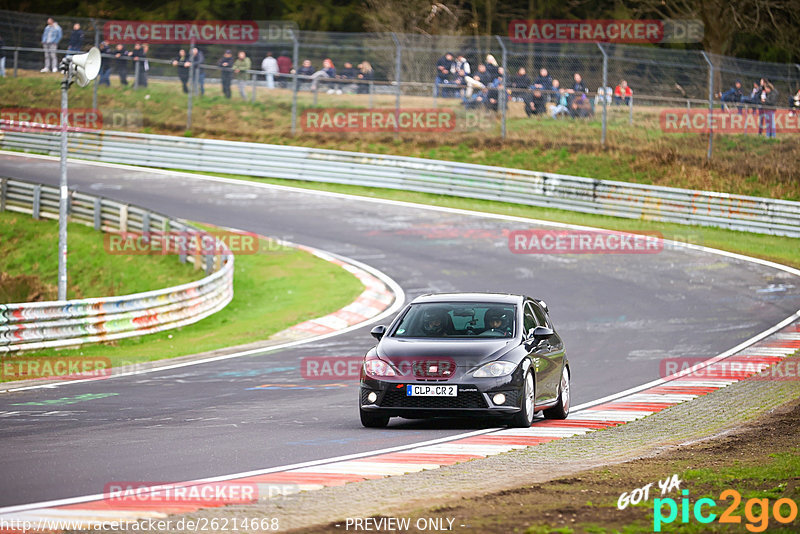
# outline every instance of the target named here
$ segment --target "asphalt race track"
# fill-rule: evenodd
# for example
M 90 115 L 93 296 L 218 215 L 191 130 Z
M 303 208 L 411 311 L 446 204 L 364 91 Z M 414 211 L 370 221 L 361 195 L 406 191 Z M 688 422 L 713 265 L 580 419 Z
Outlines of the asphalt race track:
M 426 292 L 457 291 L 521 292 L 547 300 L 557 329 L 565 340 L 572 367 L 573 405 L 588 401 L 659 378 L 659 362 L 669 357 L 711 357 L 776 324 L 800 308 L 800 282 L 791 275 L 770 267 L 703 251 L 665 250 L 657 254 L 512 255 L 503 230 L 535 229 L 536 225 L 279 188 L 265 188 L 246 183 L 228 184 L 181 176 L 74 163 L 69 167 L 69 187 L 188 219 L 233 227 L 290 240 L 354 258 L 382 271 L 401 284 L 409 299 Z M 355 382 L 304 381 L 298 367 L 304 356 L 360 356 L 373 344 L 367 328 L 285 350 L 152 373 L 0 395 L 0 507 L 104 492 L 109 481 L 179 481 L 284 465 L 429 440 L 485 427 L 484 421 L 417 422 L 394 419 L 387 429 L 363 429 L 358 420 Z M 58 161 L 0 154 L 0 176 L 58 185 Z M 97 397 L 72 403 L 76 396 L 95 393 Z M 62 401 L 47 405 L 25 404 L 58 399 Z M 309 389 L 286 388 L 290 383 L 313 387 Z

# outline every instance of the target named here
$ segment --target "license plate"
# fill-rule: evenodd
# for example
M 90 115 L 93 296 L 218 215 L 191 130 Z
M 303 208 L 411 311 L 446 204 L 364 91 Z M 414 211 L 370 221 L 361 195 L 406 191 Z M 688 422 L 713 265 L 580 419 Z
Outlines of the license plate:
M 457 397 L 457 385 L 407 385 L 406 390 L 407 396 L 434 396 Z

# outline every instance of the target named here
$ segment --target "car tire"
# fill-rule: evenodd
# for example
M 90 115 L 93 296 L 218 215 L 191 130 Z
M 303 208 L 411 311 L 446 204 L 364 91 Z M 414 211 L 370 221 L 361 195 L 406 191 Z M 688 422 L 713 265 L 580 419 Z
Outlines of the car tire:
M 559 395 L 557 405 L 552 408 L 543 411 L 543 414 L 546 419 L 554 419 L 561 420 L 566 419 L 569 413 L 570 403 L 570 383 L 569 371 L 567 367 L 564 367 L 562 374 L 561 381 L 559 385 Z
M 389 421 L 390 417 L 382 414 L 365 411 L 360 408 L 360 419 L 363 426 L 369 428 L 383 428 L 387 426 Z
M 535 400 L 535 386 L 532 372 L 530 370 L 526 373 L 523 385 L 521 397 L 521 410 L 511 418 L 509 426 L 521 428 L 529 428 L 532 424 L 535 411 L 534 398 Z

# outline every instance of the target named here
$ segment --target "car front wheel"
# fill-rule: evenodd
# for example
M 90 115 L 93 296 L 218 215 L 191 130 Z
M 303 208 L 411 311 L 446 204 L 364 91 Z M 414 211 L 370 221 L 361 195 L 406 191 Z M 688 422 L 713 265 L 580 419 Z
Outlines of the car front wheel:
M 532 372 L 528 371 L 526 374 L 522 390 L 521 401 L 521 410 L 512 417 L 510 426 L 517 427 L 528 428 L 532 425 L 534 414 L 534 398 L 535 392 L 534 381 Z
M 568 415 L 570 406 L 570 379 L 568 369 L 565 367 L 562 372 L 561 382 L 559 388 L 559 396 L 557 405 L 552 408 L 543 411 L 544 417 L 548 419 L 566 419 Z
M 386 427 L 389 421 L 390 417 L 377 413 L 370 412 L 360 409 L 360 419 L 363 426 L 369 428 L 381 428 Z

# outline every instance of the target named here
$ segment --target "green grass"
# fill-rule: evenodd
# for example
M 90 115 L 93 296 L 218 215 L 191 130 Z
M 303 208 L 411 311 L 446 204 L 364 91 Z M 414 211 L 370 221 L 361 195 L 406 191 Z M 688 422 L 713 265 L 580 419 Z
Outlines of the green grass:
M 235 175 L 213 174 L 236 179 L 357 195 L 372 198 L 380 198 L 506 215 L 560 222 L 622 231 L 641 232 L 646 231 L 659 232 L 666 238 L 748 255 L 800 268 L 800 241 L 796 238 L 774 236 L 709 227 L 692 226 L 635 219 L 629 219 L 526 206 L 501 202 L 462 198 L 443 195 L 338 184 L 334 184 L 266 178 L 257 178 Z
M 181 264 L 175 256 L 146 256 L 114 255 L 105 253 L 103 235 L 91 228 L 80 224 L 69 223 L 68 228 L 68 298 L 86 298 L 130 294 L 182 284 L 203 277 L 203 272 L 194 270 L 190 264 Z M 57 299 L 58 249 L 58 222 L 51 220 L 34 220 L 28 215 L 3 211 L 0 215 L 0 272 L 4 273 L 5 283 L 0 283 L 0 302 L 25 302 L 33 299 L 45 301 Z
M 74 349 L 31 351 L 15 357 L 34 358 L 56 356 L 109 357 L 113 366 L 151 361 L 208 351 L 267 339 L 270 335 L 303 321 L 328 314 L 352 302 L 365 289 L 360 281 L 342 268 L 303 251 L 262 241 L 258 254 L 236 255 L 234 278 L 234 298 L 226 308 L 197 323 L 173 330 L 101 344 L 93 344 Z M 180 263 L 175 256 L 123 256 L 104 254 L 102 234 L 80 224 L 71 224 L 69 230 L 71 297 L 88 292 L 92 296 L 130 293 L 167 287 L 203 277 L 202 272 Z M 27 286 L 38 287 L 45 284 L 34 284 L 38 279 L 51 281 L 51 291 L 55 287 L 57 267 L 57 223 L 48 221 L 35 221 L 24 215 L 3 213 L 0 218 L 0 255 L 3 259 L 0 269 L 11 276 L 28 275 L 35 277 Z M 52 295 L 45 293 L 46 301 Z

